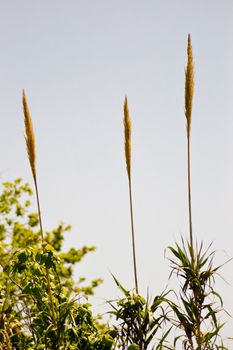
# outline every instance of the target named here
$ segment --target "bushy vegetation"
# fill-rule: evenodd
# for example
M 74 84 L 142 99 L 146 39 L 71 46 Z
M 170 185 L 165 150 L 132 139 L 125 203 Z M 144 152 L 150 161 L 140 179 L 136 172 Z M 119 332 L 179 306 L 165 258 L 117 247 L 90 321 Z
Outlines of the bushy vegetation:
M 187 166 L 189 223 L 189 240 L 181 238 L 181 242 L 168 247 L 171 275 L 175 273 L 180 284 L 176 290 L 163 290 L 152 298 L 142 296 L 138 285 L 131 176 L 131 123 L 127 97 L 124 104 L 124 124 L 126 169 L 128 179 L 133 261 L 135 287 L 127 291 L 113 275 L 113 281 L 122 293 L 122 297 L 108 302 L 109 312 L 112 316 L 110 325 L 97 316 L 93 315 L 88 299 L 102 281 L 98 276 L 88 284 L 83 277 L 73 276 L 74 267 L 89 253 L 95 250 L 95 247 L 72 248 L 64 253 L 63 246 L 64 236 L 72 227 L 61 224 L 49 233 L 43 230 L 37 179 L 35 138 L 32 121 L 25 93 L 23 91 L 23 103 L 26 146 L 35 189 L 37 212 L 32 212 L 30 199 L 32 192 L 30 186 L 21 179 L 3 183 L 0 195 L 0 350 L 95 350 L 110 350 L 117 349 L 128 350 L 165 349 L 204 350 L 227 349 L 221 337 L 222 322 L 220 316 L 223 309 L 223 302 L 220 295 L 215 289 L 215 279 L 220 267 L 214 265 L 214 252 L 210 251 L 211 245 L 204 249 L 204 244 L 193 237 L 192 222 L 190 167 L 190 145 L 192 106 L 194 87 L 194 72 L 191 39 L 189 35 L 188 40 L 188 61 L 185 74 L 185 114 L 187 125 L 187 146 L 188 162 Z
M 102 280 L 98 278 L 85 285 L 85 279 L 80 277 L 76 283 L 73 276 L 74 265 L 80 262 L 86 254 L 94 250 L 96 248 L 84 246 L 79 249 L 73 248 L 66 252 L 62 250 L 64 235 L 71 227 L 61 224 L 51 232 L 46 232 L 44 239 L 44 249 L 41 248 L 41 244 L 38 214 L 30 212 L 30 198 L 32 191 L 28 185 L 23 183 L 20 178 L 12 182 L 3 183 L 2 193 L 0 197 L 0 211 L 1 215 L 0 228 L 1 235 L 0 254 L 0 262 L 1 266 L 0 279 L 0 339 L 1 349 L 95 349 L 99 347 L 110 350 L 112 339 L 109 334 L 107 325 L 101 325 L 98 318 L 93 317 L 90 307 L 87 301 L 89 295 L 94 293 L 94 289 Z M 48 273 L 50 283 L 48 287 Z

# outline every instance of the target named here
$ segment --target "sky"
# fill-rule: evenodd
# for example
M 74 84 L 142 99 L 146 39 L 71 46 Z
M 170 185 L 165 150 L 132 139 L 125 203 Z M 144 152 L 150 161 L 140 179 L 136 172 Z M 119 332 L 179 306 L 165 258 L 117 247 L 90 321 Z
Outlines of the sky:
M 139 290 L 145 297 L 148 289 L 151 296 L 158 294 L 167 286 L 170 269 L 166 247 L 180 241 L 180 236 L 188 237 L 186 138 L 184 107 L 184 73 L 186 62 L 187 35 L 191 34 L 195 67 L 195 86 L 191 138 L 191 156 L 193 223 L 194 238 L 208 246 L 213 241 L 212 249 L 216 251 L 216 265 L 223 263 L 233 256 L 233 136 L 233 4 L 232 0 L 143 0 L 127 0 L 9 1 L 0 0 L 0 73 L 1 158 L 0 181 L 6 181 L 21 177 L 33 186 L 24 140 L 24 131 L 21 95 L 25 88 L 33 120 L 37 147 L 37 169 L 44 227 L 49 231 L 61 221 L 72 225 L 73 229 L 66 237 L 65 250 L 72 246 L 96 245 L 96 253 L 90 253 L 76 269 L 76 276 L 85 276 L 90 279 L 98 277 L 105 279 L 92 301 L 99 313 L 106 307 L 105 300 L 121 296 L 111 277 L 112 272 L 126 288 L 134 288 L 132 261 L 128 187 L 124 156 L 123 123 L 123 101 L 127 94 L 132 122 L 132 177 Z M 225 307 L 233 316 L 232 295 L 233 290 L 232 261 L 222 267 L 221 276 L 216 279 L 216 287 L 225 301 Z M 232 337 L 233 321 L 229 317 L 223 335 Z M 169 283 L 178 288 L 176 280 Z

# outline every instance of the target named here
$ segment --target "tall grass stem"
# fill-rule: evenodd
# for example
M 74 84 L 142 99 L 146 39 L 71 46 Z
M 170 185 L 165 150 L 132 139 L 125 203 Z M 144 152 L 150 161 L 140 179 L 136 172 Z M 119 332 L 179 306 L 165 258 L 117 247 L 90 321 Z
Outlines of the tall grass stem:
M 42 248 L 44 255 L 46 252 L 44 242 L 44 238 L 42 222 L 40 203 L 39 196 L 38 186 L 36 172 L 36 155 L 35 138 L 32 119 L 30 113 L 29 108 L 27 102 L 25 91 L 23 89 L 23 98 L 22 98 L 24 114 L 25 130 L 25 138 L 27 149 L 28 156 L 31 169 L 35 187 L 36 195 L 37 207 L 39 219 L 40 232 L 41 236 L 42 244 Z M 57 326 L 55 310 L 53 300 L 51 284 L 51 279 L 49 273 L 49 268 L 45 265 L 46 272 L 46 276 L 48 287 L 48 294 L 51 308 L 51 312 L 54 326 L 57 330 Z
M 191 42 L 191 38 L 190 34 L 188 34 L 187 57 L 187 64 L 185 72 L 185 112 L 186 120 L 187 140 L 187 144 L 188 162 L 187 167 L 188 165 L 188 197 L 189 219 L 189 231 L 191 251 L 191 257 L 194 264 L 194 249 L 193 240 L 192 219 L 192 215 L 191 192 L 191 176 L 190 157 L 191 159 L 190 152 L 190 136 L 191 130 L 192 112 L 192 108 L 194 89 L 194 72 L 193 55 Z
M 133 260 L 135 288 L 137 295 L 139 291 L 138 286 L 137 270 L 136 257 L 135 237 L 134 226 L 133 204 L 132 195 L 131 171 L 131 123 L 128 105 L 128 101 L 126 96 L 125 98 L 124 105 L 124 124 L 125 146 L 125 156 L 127 173 L 129 186 L 130 211 L 131 225 L 132 242 Z

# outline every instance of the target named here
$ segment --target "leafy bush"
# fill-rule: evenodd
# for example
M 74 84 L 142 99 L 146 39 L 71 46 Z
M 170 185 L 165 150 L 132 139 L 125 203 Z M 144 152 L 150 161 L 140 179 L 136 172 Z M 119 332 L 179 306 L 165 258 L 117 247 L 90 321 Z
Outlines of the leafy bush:
M 0 313 L 1 327 L 0 338 L 3 349 L 110 349 L 113 340 L 109 334 L 107 325 L 101 326 L 97 318 L 93 317 L 87 299 L 89 295 L 94 293 L 94 289 L 103 281 L 99 278 L 92 281 L 90 285 L 82 285 L 86 278 L 81 278 L 76 283 L 73 276 L 73 266 L 82 260 L 87 253 L 94 251 L 95 247 L 89 247 L 85 246 L 79 249 L 73 248 L 66 252 L 61 251 L 65 233 L 72 227 L 61 224 L 50 232 L 46 232 L 44 240 L 46 244 L 42 251 L 38 214 L 30 212 L 30 198 L 32 191 L 28 184 L 24 184 L 20 178 L 12 182 L 5 182 L 0 197 L 0 239 L 0 262 L 1 266 L 0 277 Z M 50 289 L 52 297 L 53 309 L 51 305 L 47 281 L 47 272 L 50 277 Z

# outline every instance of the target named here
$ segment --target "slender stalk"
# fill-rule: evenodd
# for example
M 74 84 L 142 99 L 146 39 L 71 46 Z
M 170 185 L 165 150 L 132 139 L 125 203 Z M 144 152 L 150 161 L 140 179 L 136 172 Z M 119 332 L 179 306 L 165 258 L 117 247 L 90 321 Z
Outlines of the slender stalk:
M 44 250 L 44 239 L 43 230 L 41 214 L 40 203 L 39 197 L 39 193 L 38 189 L 37 180 L 36 176 L 33 176 L 34 183 L 36 192 L 36 198 L 38 211 L 39 221 L 40 229 L 42 244 L 43 252 Z
M 51 280 L 49 272 L 49 268 L 47 266 L 45 267 L 46 271 L 46 276 L 48 287 L 48 293 L 51 309 L 51 313 L 54 327 L 57 329 L 57 323 L 55 310 L 54 306 L 52 289 L 51 284 Z M 44 241 L 44 237 L 43 230 L 41 213 L 40 204 L 38 187 L 36 173 L 34 177 L 34 174 L 33 177 L 36 193 L 36 198 L 38 211 L 40 230 L 42 242 L 42 245 L 43 253 L 46 253 Z M 59 349 L 60 340 L 58 335 L 57 340 L 57 345 Z
M 191 254 L 191 258 L 193 273 L 194 274 L 196 273 L 195 268 L 196 270 L 195 263 L 195 257 L 193 241 L 192 220 L 192 211 L 191 190 L 191 169 L 190 162 L 191 158 L 190 149 L 190 133 L 187 137 L 187 143 L 188 163 L 188 198 L 189 218 L 189 226 L 190 240 Z M 201 332 L 200 330 L 201 320 L 199 300 L 195 286 L 193 286 L 195 309 L 194 313 L 195 313 L 197 325 L 197 337 L 196 335 L 197 342 L 197 346 L 198 344 L 197 350 L 201 350 Z M 191 345 L 193 349 L 194 350 L 195 350 L 192 343 Z
M 42 242 L 42 245 L 43 253 L 45 253 L 44 238 L 42 222 L 40 205 L 39 194 L 37 181 L 36 174 L 33 178 L 36 192 L 36 198 L 38 211 L 40 230 Z M 54 305 L 52 297 L 52 294 L 51 281 L 49 273 L 49 269 L 46 265 L 46 275 L 48 286 L 48 293 L 50 301 L 52 316 L 55 327 L 57 326 L 56 321 L 56 319 Z
M 191 254 L 192 261 L 194 262 L 194 249 L 193 240 L 192 221 L 192 210 L 191 191 L 191 169 L 190 162 L 191 158 L 190 149 L 190 134 L 187 138 L 187 144 L 188 162 L 188 166 L 187 164 L 188 172 L 188 199 L 189 217 L 189 234 L 190 238 Z
M 131 122 L 129 113 L 127 97 L 125 97 L 124 108 L 124 123 L 125 145 L 125 152 L 126 166 L 128 178 L 129 190 L 130 206 L 131 228 L 132 240 L 133 262 L 134 272 L 135 288 L 137 295 L 138 293 L 138 284 L 137 273 L 136 254 L 135 241 L 134 224 L 133 207 L 132 194 L 131 173 Z
M 132 241 L 133 259 L 134 272 L 135 286 L 136 293 L 138 294 L 138 285 L 137 272 L 136 255 L 135 239 L 134 228 L 134 222 L 132 198 L 132 191 L 131 180 L 131 176 L 129 179 L 129 189 L 130 207 L 131 225 Z

